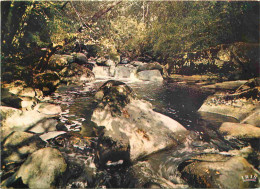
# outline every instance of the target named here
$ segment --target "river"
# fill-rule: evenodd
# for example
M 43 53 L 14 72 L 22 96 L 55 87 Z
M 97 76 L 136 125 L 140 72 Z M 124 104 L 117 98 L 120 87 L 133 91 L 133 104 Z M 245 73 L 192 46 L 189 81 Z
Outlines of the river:
M 221 153 L 225 154 L 228 150 L 236 148 L 240 145 L 237 141 L 231 142 L 226 140 L 218 133 L 217 129 L 223 121 L 235 121 L 230 118 L 208 114 L 201 115 L 197 111 L 200 107 L 205 99 L 215 91 L 211 91 L 203 90 L 197 86 L 172 82 L 163 82 L 133 81 L 125 79 L 120 79 L 132 88 L 138 97 L 150 102 L 154 105 L 154 110 L 170 117 L 182 124 L 190 133 L 184 143 L 174 148 L 157 153 L 147 157 L 134 164 L 126 164 L 118 162 L 114 163 L 106 167 L 101 167 L 96 160 L 95 144 L 98 142 L 98 133 L 94 128 L 89 125 L 88 119 L 91 114 L 93 95 L 97 90 L 107 79 L 105 79 L 98 79 L 94 82 L 88 83 L 83 87 L 75 86 L 64 86 L 59 88 L 58 92 L 54 93 L 52 97 L 56 103 L 61 104 L 63 111 L 60 117 L 60 123 L 64 123 L 69 132 L 79 133 L 85 137 L 91 138 L 89 146 L 78 147 L 83 152 L 75 153 L 69 150 L 64 150 L 66 146 L 60 151 L 71 154 L 67 156 L 73 157 L 72 163 L 78 161 L 87 162 L 88 166 L 92 163 L 94 167 L 87 179 L 83 179 L 83 170 L 76 179 L 66 181 L 66 187 L 106 187 L 110 188 L 121 187 L 127 188 L 140 186 L 137 183 L 141 180 L 146 187 L 158 186 L 163 185 L 162 182 L 166 183 L 170 187 L 176 186 L 186 188 L 188 186 L 182 178 L 178 170 L 181 169 L 182 163 L 192 157 L 198 154 L 209 153 Z M 141 164 L 149 165 L 142 173 L 138 173 L 140 168 Z

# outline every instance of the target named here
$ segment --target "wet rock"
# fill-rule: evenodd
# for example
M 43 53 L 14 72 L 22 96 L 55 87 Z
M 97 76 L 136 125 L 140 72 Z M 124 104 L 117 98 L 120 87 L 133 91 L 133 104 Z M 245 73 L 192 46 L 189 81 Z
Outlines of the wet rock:
M 81 134 L 73 132 L 66 132 L 68 133 L 61 134 L 52 138 L 48 139 L 46 138 L 50 144 L 54 146 L 59 149 L 62 153 L 67 163 L 67 170 L 63 180 L 66 186 L 75 187 L 89 187 L 93 188 L 96 177 L 97 168 L 94 162 L 94 158 L 95 156 L 93 152 L 94 148 L 92 145 L 92 140 L 96 140 L 88 137 L 83 137 Z M 60 134 L 56 132 L 52 134 Z M 44 133 L 41 137 L 46 135 Z
M 2 144 L 3 149 L 2 154 L 3 159 L 2 159 L 5 166 L 8 166 L 8 164 L 20 163 L 23 162 L 28 155 L 45 146 L 45 142 L 42 140 L 37 136 L 36 135 L 24 132 L 13 132 Z
M 14 116 L 20 116 L 22 113 L 22 111 L 18 109 L 10 107 L 4 106 L 0 106 L 0 110 L 1 120 L 4 120 L 9 117 Z
M 247 139 L 260 138 L 260 128 L 249 124 L 234 123 L 228 122 L 224 122 L 219 129 L 219 131 L 223 134 L 227 135 L 227 137 L 231 137 L 241 139 Z
M 55 149 L 48 147 L 49 148 L 44 148 L 32 153 L 22 165 L 17 172 L 13 177 L 17 178 L 21 177 L 23 183 L 27 185 L 31 188 L 52 188 L 58 185 L 67 167 L 67 165 L 61 153 L 56 149 Z
M 60 106 L 58 105 L 47 103 L 40 103 L 35 107 L 35 111 L 36 110 L 41 113 L 49 115 L 56 115 L 61 113 L 62 111 Z
M 216 154 L 207 154 L 194 157 L 184 163 L 184 167 L 181 168 L 182 177 L 193 187 L 200 188 L 206 188 L 204 187 L 211 188 L 254 188 L 259 186 L 259 173 L 254 169 L 252 165 L 247 162 L 244 158 L 240 157 L 232 157 Z M 247 180 L 247 177 L 252 178 L 252 180 Z
M 141 80 L 152 81 L 163 81 L 163 78 L 159 70 L 145 70 L 147 71 L 142 71 L 137 73 L 137 78 Z
M 42 73 L 38 74 L 34 77 L 33 83 L 34 87 L 38 88 L 43 91 L 44 94 L 47 95 L 48 95 L 55 91 L 60 83 L 60 77 L 58 73 L 57 72 L 49 70 Z
M 134 187 L 139 188 L 188 188 L 187 184 L 179 184 L 171 182 L 171 181 L 163 177 L 166 175 L 160 175 L 162 174 L 158 173 L 158 170 L 154 170 L 153 166 L 147 161 L 138 161 L 137 163 L 133 165 L 133 174 L 135 178 L 137 178 L 136 186 Z
M 132 161 L 136 159 L 177 144 L 181 142 L 186 133 L 186 129 L 180 124 L 174 120 L 166 116 L 152 110 L 152 105 L 146 101 L 135 99 L 134 95 L 129 87 L 123 83 L 118 81 L 107 81 L 100 89 L 104 95 L 98 106 L 94 111 L 91 120 L 99 126 L 104 126 L 104 137 L 107 137 L 115 141 L 110 144 L 116 143 L 117 149 L 123 149 L 121 154 L 127 153 L 130 148 L 130 157 Z

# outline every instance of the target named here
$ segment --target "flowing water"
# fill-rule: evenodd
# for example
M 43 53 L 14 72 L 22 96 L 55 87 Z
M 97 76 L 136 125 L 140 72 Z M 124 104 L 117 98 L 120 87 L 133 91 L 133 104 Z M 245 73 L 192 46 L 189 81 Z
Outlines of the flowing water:
M 88 143 L 72 145 L 63 145 L 63 152 L 68 156 L 68 160 L 72 165 L 85 164 L 87 168 L 83 169 L 79 166 L 75 166 L 73 170 L 81 169 L 76 177 L 71 180 L 71 173 L 67 175 L 70 177 L 65 183 L 66 187 L 80 188 L 81 187 L 107 187 L 111 188 L 120 187 L 130 187 L 145 186 L 150 187 L 154 185 L 158 185 L 171 187 L 175 186 L 180 187 L 187 187 L 187 183 L 182 180 L 179 170 L 183 162 L 188 159 L 197 154 L 208 153 L 221 153 L 225 154 L 230 149 L 237 148 L 240 144 L 236 141 L 233 142 L 227 141 L 216 131 L 222 121 L 231 121 L 230 118 L 208 114 L 200 115 L 197 112 L 203 102 L 214 91 L 205 91 L 194 85 L 181 84 L 175 83 L 156 83 L 145 81 L 133 82 L 127 79 L 120 79 L 131 87 L 137 95 L 137 97 L 148 101 L 152 103 L 155 111 L 162 113 L 174 119 L 179 122 L 191 132 L 184 143 L 174 148 L 151 155 L 137 162 L 133 165 L 120 162 L 113 162 L 105 167 L 101 167 L 96 159 L 96 154 L 95 149 L 98 142 L 98 131 L 89 124 L 88 120 L 91 114 L 93 95 L 98 88 L 107 80 L 97 80 L 95 82 L 86 84 L 84 87 L 74 86 L 69 86 L 61 87 L 58 92 L 52 95 L 56 102 L 62 105 L 63 111 L 60 117 L 60 123 L 64 123 L 70 133 L 80 133 L 80 137 L 89 139 Z M 57 141 L 51 145 L 57 145 Z M 141 186 L 136 183 L 138 183 L 143 182 Z

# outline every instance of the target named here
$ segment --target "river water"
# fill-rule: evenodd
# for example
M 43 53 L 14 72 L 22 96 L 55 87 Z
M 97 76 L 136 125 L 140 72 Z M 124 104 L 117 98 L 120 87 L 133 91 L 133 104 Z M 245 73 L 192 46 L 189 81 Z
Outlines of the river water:
M 86 138 L 90 138 L 91 145 L 82 147 L 76 146 L 82 151 L 79 153 L 74 150 L 61 150 L 70 157 L 72 164 L 78 161 L 88 164 L 87 166 L 92 165 L 93 169 L 88 172 L 88 179 L 81 175 L 86 175 L 86 171 L 81 172 L 78 177 L 66 181 L 65 186 L 69 188 L 92 187 L 102 187 L 111 188 L 122 187 L 126 188 L 133 187 L 150 187 L 154 186 L 181 187 L 188 187 L 187 183 L 182 179 L 179 170 L 184 161 L 198 154 L 209 153 L 221 153 L 225 154 L 229 149 L 239 148 L 240 144 L 236 141 L 227 141 L 218 133 L 217 129 L 223 121 L 236 121 L 230 118 L 208 114 L 201 115 L 197 111 L 200 107 L 205 99 L 214 92 L 201 89 L 195 85 L 182 84 L 174 82 L 170 83 L 164 82 L 132 81 L 127 79 L 121 80 L 131 87 L 138 97 L 150 102 L 154 105 L 154 110 L 170 117 L 177 121 L 190 131 L 190 133 L 184 143 L 174 148 L 146 157 L 133 165 L 115 162 L 108 166 L 104 167 L 99 166 L 96 160 L 95 145 L 98 140 L 98 133 L 94 128 L 90 126 L 88 120 L 91 114 L 93 95 L 97 90 L 107 79 L 98 79 L 94 82 L 88 83 L 83 87 L 75 86 L 68 86 L 60 87 L 57 93 L 53 94 L 53 99 L 62 106 L 63 112 L 60 117 L 60 123 L 64 123 L 69 132 L 79 133 Z M 142 174 L 140 172 L 142 166 Z

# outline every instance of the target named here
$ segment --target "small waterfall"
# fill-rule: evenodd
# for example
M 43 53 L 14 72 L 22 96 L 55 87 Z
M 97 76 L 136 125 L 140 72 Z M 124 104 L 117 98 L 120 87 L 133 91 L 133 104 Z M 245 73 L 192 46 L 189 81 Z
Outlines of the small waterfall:
M 94 72 L 96 78 L 106 78 L 111 77 L 110 71 L 110 67 L 104 66 L 95 66 L 92 71 L 93 71 L 93 74 Z
M 115 70 L 115 78 L 130 78 L 135 74 L 136 68 L 128 67 L 121 65 L 120 65 L 116 67 Z
M 115 66 L 95 66 L 93 69 L 93 73 L 95 74 L 96 78 L 107 79 L 119 79 L 135 81 L 154 81 L 159 82 L 163 81 L 163 78 L 159 70 L 147 70 L 141 71 L 137 73 L 137 69 L 138 67 L 122 65 L 119 65 Z

